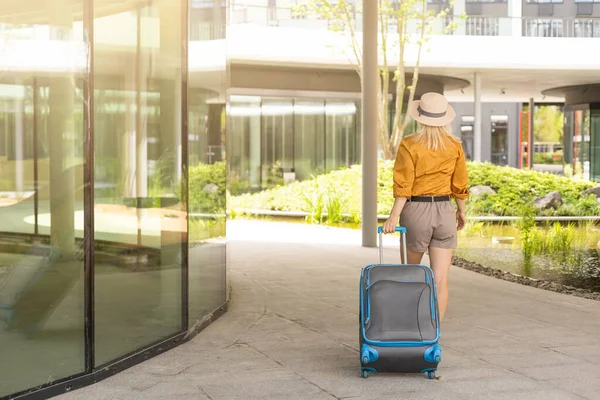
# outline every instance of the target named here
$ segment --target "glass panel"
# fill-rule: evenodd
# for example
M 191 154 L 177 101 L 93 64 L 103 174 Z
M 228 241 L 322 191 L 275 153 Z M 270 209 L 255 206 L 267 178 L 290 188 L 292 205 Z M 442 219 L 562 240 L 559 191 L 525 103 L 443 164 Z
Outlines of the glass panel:
M 229 121 L 230 125 L 228 142 L 229 166 L 229 179 L 230 191 L 234 195 L 246 192 L 259 190 L 260 186 L 261 158 L 261 99 L 252 97 L 232 96 L 230 100 Z
M 590 179 L 590 149 L 591 151 L 590 142 L 590 110 L 588 109 L 582 112 L 581 138 L 580 145 L 581 145 L 580 152 L 580 159 L 582 174 L 583 179 L 588 180 Z
M 462 116 L 461 119 L 461 128 L 460 136 L 462 141 L 463 149 L 467 160 L 472 160 L 474 152 L 474 117 L 470 116 Z
M 565 120 L 564 125 L 563 143 L 564 153 L 564 161 L 565 165 L 573 164 L 573 130 L 574 128 L 573 123 L 574 111 L 565 107 L 564 116 Z
M 325 110 L 324 101 L 320 100 L 299 100 L 295 102 L 294 108 L 295 114 L 294 118 L 295 124 L 295 166 L 296 178 L 299 180 L 309 179 L 312 175 L 317 175 L 324 172 L 325 128 Z
M 326 163 L 325 167 L 326 171 L 331 171 L 360 162 L 360 154 L 356 154 L 357 146 L 355 145 L 356 125 L 356 105 L 354 102 L 342 101 L 327 101 L 325 106 L 326 118 L 326 142 L 325 146 L 326 150 Z
M 225 303 L 226 295 L 226 247 L 225 243 L 226 165 L 223 149 L 225 142 L 225 106 L 227 74 L 225 59 L 218 60 L 223 67 L 219 70 L 207 72 L 196 66 L 195 60 L 202 60 L 206 55 L 199 51 L 200 47 L 190 42 L 189 66 L 191 86 L 189 90 L 188 107 L 196 122 L 187 124 L 190 141 L 188 161 L 189 165 L 189 228 L 190 236 L 189 261 L 189 305 L 190 327 Z M 260 165 L 260 115 L 254 111 L 259 111 L 260 99 L 247 98 L 235 104 L 240 115 L 231 118 L 230 122 L 236 121 L 235 150 L 236 167 L 235 174 L 244 176 L 243 183 L 248 184 L 250 165 L 255 174 L 251 175 L 254 184 L 258 184 Z M 213 12 L 210 17 L 206 15 L 205 22 L 213 33 L 221 24 L 220 12 Z M 255 129 L 255 158 L 250 161 L 250 132 Z M 224 46 L 223 41 L 212 43 L 211 46 Z M 220 4 L 212 4 L 213 11 L 218 11 Z M 199 141 L 202 145 L 192 145 L 191 139 Z M 225 54 L 224 49 L 216 54 Z
M 166 338 L 182 329 L 182 287 L 181 276 L 182 245 L 187 233 L 187 217 L 180 198 L 182 177 L 181 144 L 182 93 L 181 76 L 181 26 L 182 16 L 181 3 L 168 0 L 155 0 L 150 5 L 123 9 L 121 13 L 108 15 L 100 2 L 94 3 L 95 55 L 95 235 L 97 250 L 95 257 L 96 364 L 100 365 Z
M 491 163 L 498 165 L 507 165 L 508 159 L 507 133 L 508 123 L 508 116 L 497 116 L 491 115 L 491 122 L 492 125 L 491 130 Z
M 86 73 L 81 21 L 74 21 L 82 14 L 84 2 L 73 0 L 66 9 L 55 2 L 47 2 L 45 13 L 39 13 L 37 26 L 3 24 L 0 34 L 0 73 L 3 83 L 0 87 L 0 263 L 0 350 L 2 361 L 0 365 L 0 397 L 83 372 L 84 368 L 83 253 L 81 245 L 83 234 L 83 117 L 82 90 L 77 87 Z M 29 71 L 42 70 L 47 60 L 52 60 L 52 74 L 39 74 Z M 36 51 L 26 50 L 33 44 L 37 44 Z M 14 23 L 20 23 L 16 14 Z
M 600 109 L 596 109 L 591 111 L 591 135 L 590 158 L 591 162 L 590 169 L 590 179 L 597 182 L 600 182 Z
M 293 162 L 293 107 L 292 100 L 286 99 L 264 99 L 261 107 L 262 117 L 262 147 L 261 151 L 262 163 L 262 184 L 263 188 L 267 188 L 283 184 L 284 173 L 292 171 L 294 167 Z

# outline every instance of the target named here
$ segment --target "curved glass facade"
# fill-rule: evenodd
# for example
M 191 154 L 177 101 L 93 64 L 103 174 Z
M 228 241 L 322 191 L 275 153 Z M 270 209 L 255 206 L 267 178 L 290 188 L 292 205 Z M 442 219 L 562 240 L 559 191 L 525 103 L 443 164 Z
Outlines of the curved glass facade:
M 43 390 L 53 394 L 81 386 L 183 341 L 226 308 L 225 209 L 226 182 L 224 101 L 227 82 L 224 42 L 224 5 L 219 1 L 158 0 L 139 2 L 96 0 L 73 0 L 68 3 L 25 0 L 21 10 L 13 10 L 0 26 L 0 353 L 0 399 L 23 398 Z

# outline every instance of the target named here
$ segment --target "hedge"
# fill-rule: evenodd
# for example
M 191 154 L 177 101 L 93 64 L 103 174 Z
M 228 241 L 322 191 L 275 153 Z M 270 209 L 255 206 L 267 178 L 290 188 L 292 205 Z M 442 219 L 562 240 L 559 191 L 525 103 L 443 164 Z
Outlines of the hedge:
M 567 216 L 600 215 L 600 205 L 595 196 L 584 196 L 583 191 L 596 185 L 592 182 L 578 181 L 547 173 L 496 166 L 488 163 L 468 162 L 469 186 L 488 185 L 498 193 L 491 195 L 471 196 L 468 202 L 468 211 L 470 215 L 489 215 L 510 216 L 521 215 L 522 210 L 531 206 L 533 199 L 553 191 L 560 191 L 564 204 L 557 210 L 536 211 L 538 215 L 562 215 Z M 315 215 L 320 215 L 322 211 L 338 215 L 350 215 L 349 219 L 357 221 L 360 215 L 361 193 L 361 167 L 356 165 L 349 168 L 335 171 L 304 181 L 276 187 L 262 192 L 231 197 L 229 206 L 232 210 L 241 209 L 259 209 L 281 211 L 303 211 Z M 393 204 L 392 185 L 393 162 L 388 161 L 379 163 L 378 174 L 378 214 L 388 214 Z

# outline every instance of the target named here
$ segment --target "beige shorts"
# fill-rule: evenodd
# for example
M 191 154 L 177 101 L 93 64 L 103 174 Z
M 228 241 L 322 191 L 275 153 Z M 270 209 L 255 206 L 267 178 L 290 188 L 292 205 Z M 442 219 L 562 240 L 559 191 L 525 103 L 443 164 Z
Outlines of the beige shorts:
M 407 229 L 406 238 L 407 248 L 412 251 L 417 252 L 425 252 L 429 247 L 449 249 L 454 249 L 457 245 L 457 230 L 456 211 L 451 201 L 431 202 L 409 202 L 405 204 L 400 217 L 400 225 Z

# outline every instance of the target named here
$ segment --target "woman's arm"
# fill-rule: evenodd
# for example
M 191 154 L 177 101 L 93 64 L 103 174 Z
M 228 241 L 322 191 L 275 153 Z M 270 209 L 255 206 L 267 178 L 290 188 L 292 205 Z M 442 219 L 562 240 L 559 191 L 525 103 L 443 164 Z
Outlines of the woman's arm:
M 393 233 L 395 230 L 395 228 L 399 222 L 399 218 L 403 208 L 407 200 L 407 197 L 397 197 L 392 208 L 389 218 L 385 222 L 383 226 L 383 233 Z
M 402 142 L 398 148 L 394 167 L 393 180 L 393 195 L 395 199 L 390 215 L 383 226 L 384 233 L 391 233 L 395 231 L 395 227 L 399 222 L 399 218 L 403 208 L 407 200 L 411 195 L 414 181 L 414 162 L 410 153 Z

